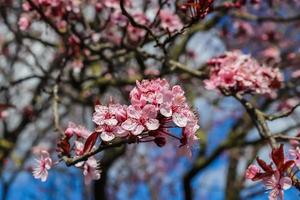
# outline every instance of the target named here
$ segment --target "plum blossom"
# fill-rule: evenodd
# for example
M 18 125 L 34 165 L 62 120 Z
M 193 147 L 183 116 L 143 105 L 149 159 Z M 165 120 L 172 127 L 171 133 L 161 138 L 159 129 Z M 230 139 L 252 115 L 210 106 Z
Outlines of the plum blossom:
M 279 199 L 282 200 L 284 192 L 283 191 L 288 189 L 292 186 L 292 182 L 291 178 L 287 177 L 281 177 L 279 172 L 277 170 L 271 177 L 267 177 L 263 179 L 263 181 L 267 189 L 270 190 L 269 195 L 269 200 L 275 200 Z
M 187 115 L 189 112 L 187 105 L 185 102 L 186 100 L 184 96 L 184 93 L 180 86 L 177 85 L 172 88 L 172 90 L 166 91 L 163 94 L 163 102 L 160 106 L 160 112 L 163 116 L 167 117 L 171 117 L 172 115 L 172 119 L 175 124 L 180 127 L 185 127 L 189 119 L 188 119 Z
M 295 162 L 295 164 L 299 169 L 300 167 L 300 147 L 298 146 L 296 146 L 296 147 L 289 150 L 289 154 Z
M 260 170 L 256 165 L 253 164 L 249 166 L 246 171 L 245 176 L 247 179 L 253 179 L 257 174 L 258 172 L 259 174 Z
M 32 173 L 33 173 L 34 178 L 39 179 L 41 179 L 42 182 L 45 182 L 47 180 L 48 176 L 48 170 L 52 167 L 53 163 L 52 159 L 50 157 L 49 153 L 47 151 L 43 150 L 42 150 L 40 154 L 40 158 L 38 159 L 36 159 L 36 164 L 35 168 L 34 168 Z
M 280 147 L 272 149 L 271 156 L 273 163 L 268 164 L 264 161 L 257 157 L 257 162 L 263 171 L 260 170 L 257 166 L 252 164 L 248 168 L 246 172 L 246 178 L 253 181 L 262 180 L 262 181 L 266 188 L 269 192 L 269 200 L 283 199 L 283 191 L 288 189 L 292 186 L 293 182 L 289 176 L 288 169 L 294 166 L 295 162 L 294 160 L 286 160 L 284 156 L 283 145 L 280 145 Z M 273 168 L 272 164 L 275 164 L 275 169 Z
M 146 33 L 146 31 L 142 29 L 136 27 L 131 24 L 129 24 L 127 28 L 127 30 L 128 36 L 130 40 L 135 42 L 138 41 L 144 37 Z M 140 24 L 146 25 L 150 22 L 144 13 L 136 13 L 132 15 L 136 22 Z
M 208 80 L 205 80 L 205 87 L 210 90 L 215 89 L 224 89 L 230 92 L 250 93 L 265 94 L 275 97 L 276 95 L 275 89 L 280 88 L 283 80 L 283 76 L 282 75 L 277 68 L 273 68 L 261 65 L 254 59 L 248 55 L 244 55 L 239 51 L 235 51 L 231 52 L 227 52 L 223 55 L 212 59 L 207 63 L 211 66 L 210 77 Z
M 106 145 L 116 138 L 120 138 L 133 139 L 142 142 L 153 142 L 161 147 L 166 144 L 168 136 L 175 138 L 180 142 L 181 151 L 191 158 L 191 149 L 198 140 L 196 133 L 199 128 L 197 116 L 192 111 L 186 101 L 185 94 L 181 87 L 177 85 L 170 87 L 169 83 L 164 79 L 159 79 L 137 81 L 136 86 L 131 91 L 129 96 L 131 104 L 128 106 L 110 102 L 108 105 L 104 105 L 96 104 L 92 119 L 96 126 L 93 132 L 88 131 L 85 127 L 80 126 L 70 122 L 66 130 L 64 137 L 58 142 L 57 149 L 61 156 L 79 158 L 93 151 L 100 135 L 101 141 L 100 145 Z M 83 173 L 87 184 L 96 179 L 100 179 L 100 173 L 97 167 L 97 161 L 92 156 L 86 161 L 78 161 L 75 166 L 84 169 Z M 169 131 L 170 128 L 181 128 L 182 133 L 181 137 L 172 135 Z
M 169 86 L 168 82 L 164 79 L 157 79 L 152 81 L 148 80 L 144 80 L 140 82 L 138 80 L 136 83 L 137 86 L 131 90 L 130 95 L 130 100 L 132 105 L 136 107 L 136 106 L 141 107 L 145 106 L 148 103 L 155 105 L 162 104 L 163 102 L 163 96 L 162 91 L 168 90 L 170 86 Z
M 109 141 L 113 140 L 116 136 L 121 137 L 125 136 L 129 133 L 126 130 L 121 127 L 121 123 L 123 123 L 127 118 L 127 106 L 123 106 L 119 104 L 110 104 L 109 106 L 97 105 L 95 107 L 95 111 L 93 115 L 93 120 L 94 122 L 97 126 L 96 131 L 101 133 L 100 136 L 103 141 Z
M 68 137 L 72 137 L 70 136 L 75 135 L 79 138 L 84 138 L 84 139 L 88 138 L 88 136 L 92 133 L 84 127 L 79 125 L 74 124 L 76 123 L 71 122 L 70 121 L 66 130 L 65 131 L 65 135 Z
M 30 20 L 27 16 L 23 16 L 19 19 L 18 23 L 20 30 L 24 31 L 27 30 L 30 25 Z
M 165 30 L 171 33 L 182 29 L 183 26 L 181 21 L 178 16 L 171 11 L 166 9 L 164 9 L 160 11 L 159 15 L 161 22 L 161 27 Z
M 159 128 L 159 121 L 160 120 L 156 119 L 157 115 L 156 107 L 153 105 L 148 105 L 145 105 L 142 109 L 137 107 L 131 106 L 128 107 L 127 112 L 129 118 L 124 122 L 122 123 L 122 127 L 126 130 L 131 132 L 134 135 L 138 135 L 142 133 L 143 131 L 147 130 L 151 131 L 156 130 Z
M 98 169 L 98 165 L 96 159 L 94 157 L 90 157 L 85 163 L 83 167 L 84 181 L 86 185 L 89 185 L 92 181 L 93 180 L 99 180 L 101 177 L 101 170 Z

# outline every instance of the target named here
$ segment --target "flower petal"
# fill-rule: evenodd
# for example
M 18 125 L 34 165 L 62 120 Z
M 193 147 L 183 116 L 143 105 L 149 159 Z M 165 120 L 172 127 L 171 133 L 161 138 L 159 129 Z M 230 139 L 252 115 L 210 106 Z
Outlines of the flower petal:
M 175 124 L 180 127 L 185 127 L 187 124 L 187 117 L 182 114 L 178 113 L 174 113 L 172 116 L 172 119 Z
M 287 177 L 284 177 L 280 179 L 280 184 L 283 189 L 283 190 L 287 190 L 288 189 L 292 186 L 292 182 L 291 178 Z
M 159 121 L 156 119 L 149 119 L 145 124 L 148 130 L 157 130 L 159 127 Z
M 133 136 L 134 135 L 138 135 L 142 133 L 144 129 L 144 126 L 140 125 L 139 125 L 135 128 L 136 129 L 132 131 Z
M 128 131 L 132 131 L 136 128 L 138 124 L 137 124 L 136 120 L 130 119 L 130 118 L 128 119 L 121 124 L 121 127 L 126 130 Z
M 103 134 L 102 132 L 100 136 L 102 140 L 107 142 L 113 140 L 115 137 L 115 135 L 111 133 L 103 132 Z

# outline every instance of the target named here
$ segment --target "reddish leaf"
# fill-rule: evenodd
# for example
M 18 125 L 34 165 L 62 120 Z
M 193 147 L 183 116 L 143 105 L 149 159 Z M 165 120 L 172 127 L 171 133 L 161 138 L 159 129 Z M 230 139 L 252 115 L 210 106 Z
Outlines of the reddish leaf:
M 71 148 L 69 143 L 69 139 L 68 137 L 64 137 L 64 138 L 58 141 L 57 146 L 57 147 L 56 151 L 60 153 L 62 154 L 60 155 L 64 155 L 69 156 L 70 154 L 70 148 Z
M 255 175 L 256 176 L 252 178 L 252 181 L 255 181 L 263 179 L 263 178 L 272 176 L 274 173 L 274 171 L 270 172 L 272 171 L 264 173 L 258 173 Z
M 278 169 L 280 169 L 284 163 L 284 155 L 283 144 L 281 144 L 279 148 L 275 148 L 273 149 L 271 154 L 272 158 L 272 159 L 274 162 Z
M 271 166 L 271 165 L 266 164 L 266 162 L 262 160 L 258 157 L 256 159 L 258 164 L 259 164 L 262 169 L 266 172 L 273 172 L 273 170 Z
M 280 172 L 284 172 L 295 163 L 293 160 L 289 160 L 285 162 L 281 169 L 280 170 L 279 168 Z
M 90 151 L 95 144 L 97 140 L 99 133 L 97 132 L 95 132 L 91 134 L 87 139 L 84 145 L 83 154 L 85 154 L 85 153 Z

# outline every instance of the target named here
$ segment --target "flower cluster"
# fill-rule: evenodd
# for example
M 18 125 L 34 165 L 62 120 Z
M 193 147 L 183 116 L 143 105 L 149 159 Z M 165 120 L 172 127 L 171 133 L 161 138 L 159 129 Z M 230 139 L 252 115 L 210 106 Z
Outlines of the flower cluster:
M 94 9 L 94 10 L 104 23 L 102 28 L 101 24 L 99 29 L 103 30 L 101 34 L 97 31 L 92 30 L 87 33 L 90 36 L 84 38 L 91 38 L 93 42 L 97 41 L 101 38 L 107 40 L 116 44 L 120 44 L 122 39 L 124 38 L 131 42 L 139 42 L 146 34 L 146 30 L 136 26 L 130 23 L 126 16 L 124 16 L 121 9 L 119 0 L 96 0 L 90 1 L 68 0 L 34 0 L 32 1 L 25 1 L 23 4 L 23 13 L 20 18 L 18 23 L 21 30 L 25 30 L 28 29 L 32 21 L 42 19 L 44 20 L 57 30 L 61 32 L 66 32 L 69 25 L 76 21 L 80 23 L 85 20 L 85 8 L 90 4 L 89 9 Z M 172 33 L 179 30 L 183 27 L 182 23 L 177 14 L 176 14 L 169 8 L 160 8 L 153 2 L 151 3 L 152 7 L 148 9 L 161 9 L 155 21 L 162 21 L 153 26 L 154 22 L 149 23 L 151 17 L 146 15 L 146 13 L 140 7 L 136 6 L 133 0 L 124 0 L 124 6 L 135 22 L 141 25 L 146 26 L 154 32 L 160 32 L 161 29 L 166 33 Z M 123 31 L 125 34 L 121 35 Z
M 210 67 L 210 78 L 207 80 L 205 80 L 205 85 L 207 89 L 222 89 L 228 91 L 226 92 L 235 93 L 239 92 L 242 93 L 249 93 L 266 94 L 273 97 L 277 95 L 274 90 L 280 88 L 283 80 L 283 76 L 282 75 L 277 68 L 273 68 L 261 65 L 253 58 L 248 55 L 244 55 L 239 51 L 235 51 L 231 52 L 227 52 L 223 55 L 216 58 L 212 58 L 208 63 Z
M 100 136 L 103 141 L 108 142 L 118 137 L 137 136 L 147 132 L 158 141 L 162 141 L 168 134 L 169 136 L 168 128 L 172 128 L 179 127 L 183 129 L 182 139 L 180 140 L 183 146 L 187 145 L 187 146 L 197 139 L 195 135 L 196 130 L 199 128 L 196 117 L 186 102 L 184 92 L 180 86 L 176 85 L 171 88 L 167 81 L 163 79 L 157 79 L 155 80 L 149 80 L 137 81 L 137 85 L 130 93 L 130 99 L 131 105 L 109 104 L 108 106 L 96 105 L 93 120 L 97 126 L 95 131 L 100 133 Z
M 272 200 L 283 199 L 283 191 L 289 189 L 293 185 L 293 181 L 291 177 L 294 177 L 290 173 L 292 172 L 292 168 L 296 162 L 293 160 L 285 160 L 284 155 L 283 144 L 279 148 L 275 148 L 272 150 L 271 157 L 274 163 L 269 164 L 257 157 L 257 161 L 258 165 L 262 168 L 262 170 L 257 166 L 253 164 L 249 166 L 246 172 L 246 178 L 253 181 L 262 180 L 263 184 L 265 185 L 266 189 L 270 191 L 269 194 L 269 199 Z M 272 164 L 275 164 L 275 170 L 272 166 Z
M 176 138 L 180 142 L 180 146 L 184 153 L 191 157 L 191 147 L 197 141 L 196 132 L 199 129 L 197 116 L 191 110 L 186 101 L 185 94 L 181 87 L 178 85 L 171 87 L 165 79 L 157 79 L 153 80 L 136 81 L 136 86 L 130 91 L 130 105 L 123 105 L 115 103 L 109 103 L 108 106 L 96 104 L 92 119 L 96 126 L 93 132 L 88 131 L 85 127 L 70 123 L 64 133 L 64 137 L 58 142 L 56 151 L 59 153 L 59 157 L 64 157 L 75 160 L 96 149 L 96 142 L 100 141 L 100 147 L 111 144 L 114 140 L 125 141 L 132 139 L 137 142 L 153 142 L 160 147 L 165 145 L 168 137 Z M 100 171 L 95 157 L 90 156 L 84 161 L 76 162 L 75 166 L 83 169 L 83 173 L 85 177 L 85 182 L 87 183 L 100 178 Z M 39 161 L 39 166 L 35 169 L 34 176 L 40 178 L 44 181 L 47 177 L 49 166 L 49 153 L 48 156 L 43 155 Z M 171 128 L 179 128 L 183 130 L 181 136 L 173 135 L 170 131 Z
M 19 25 L 21 30 L 26 30 L 29 26 L 32 19 L 37 19 L 43 17 L 41 14 L 45 17 L 47 17 L 52 20 L 54 26 L 59 30 L 63 31 L 66 29 L 67 23 L 65 19 L 67 19 L 68 15 L 70 15 L 75 18 L 77 14 L 78 16 L 80 12 L 80 6 L 81 2 L 77 0 L 33 0 L 31 1 L 25 1 L 22 6 L 24 12 L 22 16 L 19 21 Z M 38 10 L 41 12 L 36 12 L 36 10 Z

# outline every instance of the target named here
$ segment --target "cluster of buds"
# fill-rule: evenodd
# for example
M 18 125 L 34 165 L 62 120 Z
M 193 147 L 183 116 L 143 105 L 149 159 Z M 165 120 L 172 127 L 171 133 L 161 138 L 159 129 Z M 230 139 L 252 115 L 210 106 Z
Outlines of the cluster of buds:
M 57 149 L 60 158 L 67 158 L 73 160 L 86 156 L 87 154 L 97 150 L 97 140 L 100 147 L 108 146 L 117 142 L 123 141 L 140 142 L 154 142 L 157 146 L 161 147 L 165 145 L 168 137 L 176 138 L 180 144 L 180 148 L 189 156 L 191 156 L 191 147 L 197 141 L 196 132 L 199 128 L 197 118 L 187 103 L 184 92 L 179 85 L 171 87 L 165 79 L 149 80 L 137 81 L 136 86 L 130 91 L 130 106 L 112 103 L 107 106 L 97 104 L 92 119 L 96 126 L 94 131 L 88 131 L 85 127 L 70 123 L 64 134 L 64 137 L 58 142 Z M 89 156 L 85 159 L 74 163 L 76 167 L 82 168 L 87 183 L 94 179 L 100 179 L 100 174 L 98 165 L 94 156 Z M 48 173 L 46 172 L 51 166 L 52 161 L 49 163 L 49 153 L 48 156 L 43 155 L 38 162 L 38 166 L 34 173 L 36 178 L 40 178 L 46 180 Z M 177 128 L 183 130 L 180 136 L 172 134 L 170 129 Z

